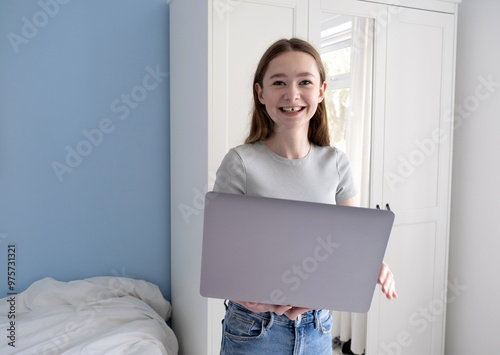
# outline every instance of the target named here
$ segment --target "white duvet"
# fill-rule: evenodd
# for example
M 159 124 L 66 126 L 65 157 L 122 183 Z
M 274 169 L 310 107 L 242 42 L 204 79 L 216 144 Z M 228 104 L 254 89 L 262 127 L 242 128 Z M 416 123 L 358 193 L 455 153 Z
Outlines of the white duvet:
M 34 283 L 25 291 L 17 295 L 0 299 L 0 354 L 25 354 L 42 355 L 65 354 L 69 355 L 78 354 L 160 354 L 177 355 L 178 345 L 175 335 L 165 322 L 170 316 L 171 308 L 169 302 L 164 299 L 157 286 L 146 281 L 117 277 L 98 277 L 89 279 L 67 282 L 59 282 L 47 277 Z

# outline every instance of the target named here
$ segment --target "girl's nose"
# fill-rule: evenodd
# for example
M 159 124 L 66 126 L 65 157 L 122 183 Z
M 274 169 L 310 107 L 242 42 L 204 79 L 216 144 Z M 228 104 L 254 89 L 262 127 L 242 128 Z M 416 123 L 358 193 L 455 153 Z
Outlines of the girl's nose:
M 288 86 L 286 91 L 285 94 L 285 99 L 292 101 L 296 100 L 300 95 L 300 93 L 298 89 L 295 85 L 291 85 L 289 86 Z

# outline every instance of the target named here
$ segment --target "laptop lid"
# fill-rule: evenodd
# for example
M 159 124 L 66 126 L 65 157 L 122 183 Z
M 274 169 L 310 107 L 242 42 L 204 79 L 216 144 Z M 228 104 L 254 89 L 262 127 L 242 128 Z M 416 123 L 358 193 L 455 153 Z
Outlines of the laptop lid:
M 274 304 L 321 309 L 365 313 L 369 310 L 395 216 L 391 211 L 233 194 L 207 192 L 205 200 L 200 292 L 205 297 Z

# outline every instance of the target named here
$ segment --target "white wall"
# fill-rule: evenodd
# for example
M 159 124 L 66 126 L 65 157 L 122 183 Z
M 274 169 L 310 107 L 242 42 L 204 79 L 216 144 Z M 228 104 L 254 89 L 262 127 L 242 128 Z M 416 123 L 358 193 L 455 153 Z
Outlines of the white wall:
M 449 290 L 449 300 L 447 317 L 446 354 L 452 355 L 473 354 L 500 354 L 500 304 L 500 285 L 498 272 L 500 268 L 500 206 L 500 108 L 500 42 L 498 38 L 500 31 L 500 2 L 496 0 L 465 0 L 459 5 L 457 58 L 456 121 L 453 176 L 449 279 L 459 287 Z

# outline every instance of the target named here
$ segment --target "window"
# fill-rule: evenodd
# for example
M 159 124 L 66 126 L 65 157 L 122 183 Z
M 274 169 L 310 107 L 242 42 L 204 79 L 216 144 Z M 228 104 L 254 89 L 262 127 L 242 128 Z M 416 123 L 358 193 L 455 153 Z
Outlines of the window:
M 331 144 L 343 151 L 349 156 L 353 172 L 360 191 L 361 206 L 369 207 L 370 152 L 371 142 L 371 134 L 373 51 L 373 20 L 329 13 L 323 13 L 322 21 L 320 53 L 325 66 L 328 84 L 325 99 L 328 113 Z
M 351 70 L 351 48 L 352 26 L 352 17 L 334 14 L 324 13 L 323 15 L 321 37 L 321 55 L 326 71 L 328 85 L 325 99 L 327 107 L 329 120 L 329 128 L 331 144 L 346 152 L 346 129 L 347 115 L 349 111 L 349 106 Z

